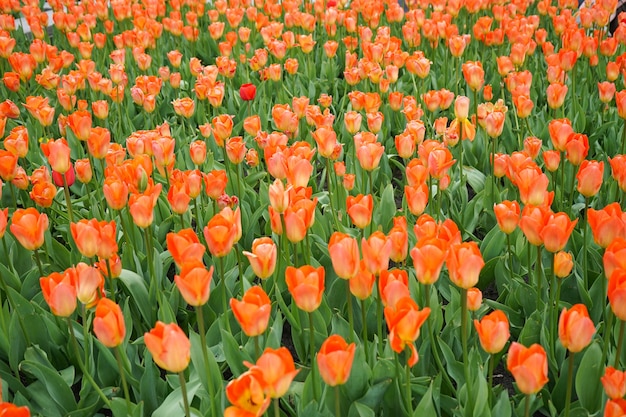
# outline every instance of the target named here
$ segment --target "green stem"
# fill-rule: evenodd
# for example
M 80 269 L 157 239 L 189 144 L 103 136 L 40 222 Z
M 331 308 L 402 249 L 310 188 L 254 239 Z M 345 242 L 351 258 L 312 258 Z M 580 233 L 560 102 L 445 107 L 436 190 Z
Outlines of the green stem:
M 473 405 L 474 403 L 472 395 L 471 382 L 469 368 L 468 354 L 467 341 L 468 337 L 467 326 L 468 313 L 467 302 L 467 289 L 461 288 L 460 294 L 461 298 L 461 334 L 463 354 L 464 373 L 465 381 L 467 388 L 468 407 L 471 416 L 473 412 Z
M 319 390 L 315 369 L 315 337 L 314 332 L 313 313 L 309 312 L 308 314 L 309 320 L 309 335 L 310 349 L 309 354 L 310 358 L 312 381 L 314 394 L 314 398 L 316 401 L 320 399 Z
M 530 394 L 527 394 L 525 400 L 525 407 L 524 416 L 526 417 L 530 417 Z
M 183 402 L 185 414 L 186 417 L 190 417 L 189 403 L 188 402 L 186 384 L 184 373 L 182 371 L 178 373 L 180 381 L 181 389 L 181 391 Z
M 513 261 L 512 256 L 513 258 L 513 253 L 511 243 L 511 239 L 510 234 L 507 234 L 507 255 L 509 263 L 510 278 L 512 281 L 513 277 Z
M 69 222 L 73 224 L 73 214 L 72 207 L 71 198 L 67 181 L 66 176 L 65 174 L 62 175 L 63 181 L 63 186 L 68 214 Z
M 621 352 L 623 341 L 626 322 L 622 320 L 620 320 L 620 327 L 618 339 L 618 342 L 615 355 L 614 366 L 616 368 L 618 368 L 620 363 L 621 356 Z
M 227 329 L 229 333 L 231 332 L 230 323 L 228 317 L 228 305 L 226 287 L 226 283 L 224 271 L 224 264 L 223 257 L 218 257 L 218 261 L 220 269 L 220 275 L 222 286 L 221 290 L 222 300 L 223 313 L 225 318 L 226 324 Z
M 273 402 L 274 402 L 274 417 L 280 417 L 280 409 L 279 398 L 275 398 Z
M 365 304 L 365 300 L 360 300 L 361 313 L 362 325 L 362 330 L 363 344 L 366 357 L 367 359 L 368 357 L 368 347 L 367 349 L 368 341 L 367 316 L 367 313 Z
M 200 234 L 203 234 L 199 231 L 202 229 L 201 225 L 200 214 L 198 204 L 197 202 L 198 198 L 195 198 L 193 204 L 194 213 L 195 213 L 196 226 L 195 230 Z
M 610 337 L 613 326 L 614 315 L 611 309 L 612 308 L 608 308 L 607 316 L 605 320 L 605 326 L 604 326 L 602 358 L 600 362 L 601 366 L 605 365 L 608 352 L 608 349 L 610 341 Z
M 354 336 L 354 324 L 353 309 L 352 294 L 350 291 L 349 283 L 350 281 L 349 280 L 345 280 L 347 288 L 347 304 L 348 314 L 350 329 L 350 333 L 349 340 L 353 342 Z
M 588 290 L 588 272 L 587 270 L 588 266 L 587 233 L 587 229 L 588 229 L 587 225 L 588 203 L 588 197 L 585 197 L 584 215 L 582 220 L 583 236 L 583 282 L 585 290 Z
M 9 268 L 9 270 L 13 270 L 12 260 L 10 256 L 8 248 L 6 243 L 6 239 L 2 238 L 0 238 L 0 240 L 2 240 L 3 249 L 6 256 Z
M 211 415 L 215 417 L 218 415 L 215 406 L 215 394 L 216 394 L 211 373 L 210 371 L 208 359 L 208 350 L 206 340 L 206 331 L 205 327 L 204 318 L 201 306 L 196 306 L 196 311 L 199 335 L 200 335 L 201 347 L 202 352 L 205 371 L 207 378 L 207 383 L 209 392 L 211 408 Z
M 81 303 L 81 314 L 83 334 L 84 346 L 84 360 L 86 368 L 90 367 L 89 366 L 88 357 L 88 332 L 87 323 L 86 310 L 85 305 Z
M 254 340 L 255 354 L 257 361 L 261 354 L 260 353 L 259 339 L 259 336 L 254 336 L 253 338 Z
M 433 354 L 434 359 L 440 374 L 443 376 L 444 382 L 452 393 L 456 393 L 454 386 L 451 381 L 447 372 L 444 368 L 441 359 L 439 355 L 439 345 L 437 339 L 434 334 L 433 329 L 433 317 L 430 313 L 427 319 L 427 325 L 429 337 L 431 341 L 431 350 Z M 424 284 L 424 293 L 425 297 L 424 304 L 425 307 L 430 307 L 430 284 Z
M 154 255 L 151 225 L 145 229 L 146 253 L 149 271 L 149 297 L 152 302 L 157 301 L 160 306 L 160 291 L 157 287 L 153 256 Z
M 335 416 L 337 417 L 341 417 L 340 397 L 340 387 L 341 386 L 337 385 L 334 387 L 335 395 Z
M 333 194 L 331 191 L 331 176 L 330 172 L 331 168 L 330 159 L 326 157 L 326 171 L 327 179 L 328 195 L 331 212 L 334 224 L 337 231 L 340 230 L 334 206 L 333 199 Z M 285 231 L 283 228 L 283 234 Z
M 570 352 L 569 356 L 568 365 L 568 375 L 566 393 L 565 407 L 565 411 L 564 416 L 569 417 L 570 407 L 572 388 L 574 368 L 574 352 Z
M 130 416 L 131 412 L 131 404 L 129 392 L 124 369 L 120 353 L 120 346 L 116 346 L 114 350 L 116 359 L 118 366 L 120 374 L 123 390 L 126 402 L 127 408 L 127 412 Z
M 71 318 L 68 317 L 66 318 L 71 341 L 75 352 L 75 357 L 77 361 L 84 378 L 86 378 L 103 401 L 106 406 L 110 408 L 110 401 L 105 395 L 96 383 L 90 373 L 87 372 L 81 356 L 78 343 L 74 334 Z
M 407 407 L 408 417 L 410 417 L 413 415 L 412 402 L 411 376 L 411 369 L 409 365 L 407 363 L 406 370 L 406 395 Z
M 495 360 L 495 358 L 493 354 L 491 354 L 489 359 L 488 372 L 488 382 L 489 398 L 489 402 L 490 406 L 492 405 L 493 397 L 493 375 Z
M 537 309 L 539 309 L 543 302 L 542 291 L 542 261 L 541 254 L 542 256 L 541 244 L 536 247 L 537 254 L 535 268 L 536 277 L 537 295 Z
M 36 261 L 39 271 L 41 277 L 44 277 L 43 267 L 41 261 L 38 248 L 37 250 L 36 248 L 34 251 L 34 253 Z

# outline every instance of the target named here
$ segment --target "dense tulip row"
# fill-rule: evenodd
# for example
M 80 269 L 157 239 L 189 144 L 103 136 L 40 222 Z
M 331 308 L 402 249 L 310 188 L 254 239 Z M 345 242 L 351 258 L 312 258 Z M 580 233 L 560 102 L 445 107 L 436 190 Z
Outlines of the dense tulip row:
M 459 0 L 413 1 L 331 0 L 101 1 L 50 0 L 52 20 L 38 2 L 0 0 L 0 241 L 0 416 L 91 416 L 196 415 L 246 417 L 272 412 L 275 416 L 468 415 L 626 415 L 626 351 L 623 347 L 626 319 L 626 99 L 626 22 L 615 0 L 583 4 L 566 0 Z

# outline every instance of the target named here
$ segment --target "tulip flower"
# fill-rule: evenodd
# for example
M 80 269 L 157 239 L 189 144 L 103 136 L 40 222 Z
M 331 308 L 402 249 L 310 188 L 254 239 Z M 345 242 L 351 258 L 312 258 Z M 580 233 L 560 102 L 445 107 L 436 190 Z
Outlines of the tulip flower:
M 577 182 L 577 189 L 584 197 L 588 198 L 597 194 L 603 182 L 604 163 L 595 161 L 584 160 L 580 166 L 576 176 Z
M 187 368 L 190 360 L 191 345 L 189 340 L 182 330 L 176 323 L 166 324 L 158 320 L 156 326 L 148 332 L 144 333 L 144 341 L 147 348 L 158 366 L 167 371 L 175 373 L 181 372 Z
M 93 329 L 96 336 L 101 343 L 107 347 L 112 348 L 119 346 L 123 342 L 126 332 L 123 314 L 118 304 L 111 300 L 106 298 L 101 298 L 96 306 L 95 317 L 93 321 Z
M 309 313 L 315 311 L 321 303 L 322 298 L 325 286 L 325 271 L 323 267 L 314 268 L 314 266 L 306 265 L 299 268 L 288 266 L 285 272 L 285 278 L 288 289 L 291 294 L 296 305 L 302 310 Z
M 204 305 L 208 300 L 210 293 L 210 285 L 213 273 L 213 265 L 208 271 L 202 263 L 189 263 L 183 265 L 179 276 L 175 274 L 174 281 L 182 296 L 189 305 L 198 307 Z
M 265 391 L 261 373 L 248 371 L 242 374 L 237 378 L 231 381 L 226 387 L 226 395 L 228 399 L 233 405 L 227 408 L 224 412 L 224 417 L 262 416 L 269 406 L 271 401 L 271 397 L 265 393 Z
M 254 100 L 256 93 L 256 87 L 255 85 L 250 83 L 246 83 L 246 84 L 241 85 L 239 92 L 241 99 L 245 101 L 249 101 Z
M 507 360 L 507 368 L 511 373 L 515 379 L 518 388 L 523 394 L 530 395 L 535 394 L 541 390 L 548 381 L 548 365 L 546 352 L 542 346 L 538 344 L 534 344 L 528 348 L 514 341 L 509 348 Z
M 40 278 L 40 284 L 44 298 L 53 314 L 60 317 L 68 317 L 72 315 L 75 310 L 77 305 L 76 290 L 75 283 L 72 278 L 73 276 L 70 274 L 54 272 L 48 276 Z
M 180 267 L 189 263 L 201 263 L 205 250 L 205 246 L 201 244 L 197 235 L 192 229 L 184 229 L 174 233 L 168 233 L 166 237 L 167 247 L 175 263 Z
M 623 398 L 626 394 L 626 372 L 617 370 L 613 367 L 609 367 L 605 369 L 605 372 L 601 379 L 602 384 L 607 395 L 610 399 L 615 400 Z
M 384 311 L 385 317 L 389 331 L 389 342 L 391 347 L 395 352 L 401 353 L 407 345 L 412 353 L 408 361 L 409 368 L 413 366 L 418 362 L 418 354 L 414 342 L 419 337 L 421 325 L 425 322 L 430 313 L 430 308 L 426 307 L 420 311 L 417 304 L 409 297 L 405 296 L 396 302 L 393 307 L 387 306 Z
M 511 234 L 516 229 L 520 219 L 520 207 L 518 201 L 504 201 L 498 204 L 494 204 L 494 211 L 498 225 L 501 231 L 507 234 Z
M 605 406 L 604 417 L 622 417 L 626 415 L 626 400 L 620 398 L 618 399 L 612 399 L 608 400 Z
M 17 209 L 13 214 L 10 228 L 11 232 L 23 247 L 28 250 L 35 251 L 43 245 L 44 241 L 44 234 L 48 227 L 48 218 L 46 214 L 42 214 L 32 207 L 25 209 Z
M 451 281 L 460 288 L 469 289 L 477 284 L 480 272 L 485 263 L 476 242 L 466 242 L 461 244 L 453 245 L 450 249 L 446 259 L 446 263 L 449 273 Z
M 273 273 L 276 267 L 277 253 L 276 245 L 271 238 L 266 237 L 254 239 L 252 246 L 252 252 L 243 251 L 243 254 L 247 257 L 256 276 L 262 279 L 269 278 Z
M 0 416 L 5 417 L 31 417 L 30 410 L 25 406 L 17 406 L 11 403 L 5 402 L 0 402 Z
M 263 334 L 267 328 L 269 321 L 271 310 L 271 302 L 264 290 L 258 286 L 253 286 L 245 293 L 241 301 L 234 298 L 230 299 L 230 307 L 234 314 L 244 333 L 249 337 L 254 337 Z
M 362 238 L 361 244 L 361 248 L 363 255 L 363 259 L 368 270 L 375 275 L 379 275 L 383 270 L 387 270 L 389 265 L 389 259 L 391 252 L 391 242 L 381 231 L 376 231 L 369 236 L 368 239 Z
M 373 200 L 372 195 L 364 195 L 360 194 L 356 197 L 348 196 L 346 201 L 347 211 L 353 224 L 360 229 L 364 229 L 371 221 L 373 206 Z
M 360 260 L 358 243 L 356 239 L 349 236 L 349 235 L 339 232 L 334 232 L 331 236 L 328 246 L 329 253 L 334 270 L 338 277 L 348 280 L 355 276 L 358 273 Z
M 568 309 L 564 308 L 560 316 L 558 330 L 559 334 L 559 338 L 564 347 L 573 353 L 578 352 L 588 346 L 595 332 L 595 326 L 589 316 L 586 306 L 583 304 L 577 304 Z
M 317 355 L 317 361 L 319 372 L 324 382 L 328 385 L 332 387 L 345 384 L 349 378 L 356 349 L 355 343 L 348 344 L 340 335 L 331 335 L 322 345 Z
M 266 348 L 254 365 L 246 362 L 245 365 L 249 367 L 254 376 L 260 376 L 259 380 L 261 380 L 266 394 L 271 398 L 280 398 L 286 394 L 294 378 L 299 372 L 295 367 L 294 361 L 292 356 L 288 349 L 282 346 L 278 349 Z

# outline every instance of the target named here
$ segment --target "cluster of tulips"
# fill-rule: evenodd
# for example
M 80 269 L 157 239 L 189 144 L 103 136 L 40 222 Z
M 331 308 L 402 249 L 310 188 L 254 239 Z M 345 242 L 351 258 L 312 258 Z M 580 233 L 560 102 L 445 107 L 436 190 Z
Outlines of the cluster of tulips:
M 0 416 L 263 416 L 463 415 L 467 416 L 562 415 L 626 416 L 626 214 L 622 211 L 626 186 L 626 21 L 615 0 L 583 4 L 567 0 L 416 0 L 402 6 L 395 0 L 244 0 L 48 1 L 52 18 L 39 2 L 0 0 L 0 361 Z M 506 371 L 515 381 L 495 379 Z

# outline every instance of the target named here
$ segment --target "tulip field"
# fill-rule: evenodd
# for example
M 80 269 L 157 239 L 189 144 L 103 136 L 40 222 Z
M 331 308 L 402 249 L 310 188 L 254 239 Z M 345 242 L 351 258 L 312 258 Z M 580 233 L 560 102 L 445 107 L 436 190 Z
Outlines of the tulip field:
M 255 417 L 373 417 L 626 416 L 626 156 L 626 15 L 619 0 L 406 0 L 181 0 L 0 0 L 0 416 L 87 417 Z

